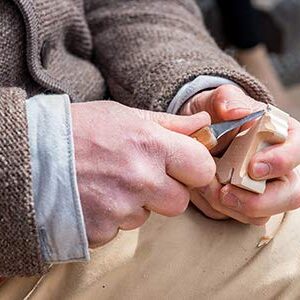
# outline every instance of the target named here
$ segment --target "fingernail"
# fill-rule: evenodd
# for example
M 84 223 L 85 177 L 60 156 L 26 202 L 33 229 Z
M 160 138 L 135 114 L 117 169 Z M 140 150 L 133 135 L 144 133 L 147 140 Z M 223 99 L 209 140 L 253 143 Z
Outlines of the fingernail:
M 231 208 L 236 209 L 240 207 L 240 201 L 237 196 L 232 193 L 229 192 L 222 195 L 222 197 L 221 201 L 224 206 Z
M 254 174 L 253 175 L 257 178 L 262 178 L 267 176 L 270 172 L 270 168 L 269 164 L 261 162 L 259 162 L 254 164 L 253 171 Z
M 246 105 L 242 107 L 241 105 L 241 101 L 239 101 L 229 100 L 224 102 L 226 110 L 239 110 L 248 111 L 252 111 L 251 107 L 250 107 Z

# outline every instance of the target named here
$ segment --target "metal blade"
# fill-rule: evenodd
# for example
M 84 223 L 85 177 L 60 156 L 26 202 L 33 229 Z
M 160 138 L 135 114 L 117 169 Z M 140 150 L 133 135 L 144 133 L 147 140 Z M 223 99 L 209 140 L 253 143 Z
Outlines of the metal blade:
M 253 120 L 265 114 L 265 110 L 261 110 L 261 111 L 256 112 L 249 115 L 241 119 L 237 120 L 230 121 L 214 124 L 213 124 L 210 126 L 216 138 L 218 139 L 222 136 L 230 131 L 243 125 L 248 122 Z

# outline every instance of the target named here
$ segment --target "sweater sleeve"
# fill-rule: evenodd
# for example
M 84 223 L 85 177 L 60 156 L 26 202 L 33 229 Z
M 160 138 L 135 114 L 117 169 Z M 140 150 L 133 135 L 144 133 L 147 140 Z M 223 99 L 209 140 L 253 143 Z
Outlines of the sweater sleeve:
M 25 105 L 26 94 L 23 90 L 15 88 L 0 88 L 0 196 L 0 276 L 12 276 L 19 275 L 28 276 L 43 272 L 44 266 L 41 256 L 39 241 L 36 225 L 32 189 L 30 158 Z
M 94 62 L 101 70 L 108 84 L 110 92 L 113 98 L 127 105 L 147 109 L 159 111 L 165 111 L 171 101 L 182 86 L 201 75 L 217 76 L 231 80 L 240 86 L 254 99 L 270 103 L 271 97 L 265 87 L 252 77 L 231 58 L 219 49 L 207 32 L 203 24 L 202 16 L 194 0 L 134 0 L 130 1 L 116 0 L 103 1 L 93 0 L 85 0 L 86 16 L 93 37 L 94 49 Z

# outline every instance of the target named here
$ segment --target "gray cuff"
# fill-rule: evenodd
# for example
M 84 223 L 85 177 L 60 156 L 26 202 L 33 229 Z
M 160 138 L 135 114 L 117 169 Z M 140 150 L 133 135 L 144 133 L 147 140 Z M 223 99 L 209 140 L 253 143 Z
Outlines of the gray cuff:
M 89 259 L 88 244 L 83 216 L 76 179 L 75 161 L 69 96 L 65 95 L 39 95 L 29 99 L 26 103 L 32 171 L 34 203 L 35 207 L 37 224 L 43 256 L 46 262 L 55 263 L 77 261 L 85 261 Z
M 183 86 L 181 88 L 171 102 L 168 107 L 167 112 L 169 113 L 176 114 L 184 103 L 197 93 L 206 89 L 215 88 L 225 84 L 232 84 L 238 86 L 237 84 L 232 81 L 228 79 L 219 77 L 203 75 L 200 75 L 192 81 L 188 83 L 187 83 Z

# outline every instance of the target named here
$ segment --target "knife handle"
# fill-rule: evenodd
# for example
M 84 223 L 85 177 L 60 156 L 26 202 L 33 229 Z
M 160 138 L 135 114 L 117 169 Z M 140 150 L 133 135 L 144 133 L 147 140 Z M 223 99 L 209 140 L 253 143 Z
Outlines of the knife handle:
M 189 136 L 195 139 L 199 142 L 203 144 L 208 150 L 210 150 L 216 146 L 218 142 L 210 127 L 208 126 L 198 130 Z

